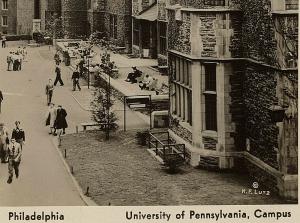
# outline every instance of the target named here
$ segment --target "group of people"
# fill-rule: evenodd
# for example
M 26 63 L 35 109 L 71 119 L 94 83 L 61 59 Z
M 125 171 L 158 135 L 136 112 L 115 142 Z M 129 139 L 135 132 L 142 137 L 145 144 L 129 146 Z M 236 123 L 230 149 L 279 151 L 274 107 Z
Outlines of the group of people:
M 15 127 L 12 132 L 11 137 L 7 129 L 4 124 L 5 123 L 0 123 L 0 159 L 2 164 L 4 164 L 8 163 L 8 178 L 7 182 L 8 184 L 12 183 L 14 174 L 14 172 L 17 179 L 19 176 L 19 168 L 21 161 L 22 151 L 24 147 L 25 143 L 25 132 L 20 126 L 20 121 L 16 121 L 15 123 Z
M 131 68 L 133 69 L 133 71 L 127 75 L 127 77 L 125 81 L 132 83 L 130 84 L 138 83 L 141 90 L 145 89 L 150 90 L 156 90 L 157 86 L 156 86 L 158 81 L 156 78 L 149 76 L 151 75 L 146 74 L 146 75 L 141 72 L 143 71 L 138 70 L 135 66 Z
M 56 108 L 54 103 L 50 103 L 46 114 L 46 118 L 45 125 L 50 127 L 49 130 L 49 134 L 57 135 L 60 136 L 66 133 L 65 132 L 65 131 L 68 126 L 66 119 L 67 113 L 65 109 L 60 105 L 59 104 Z
M 18 47 L 17 51 L 15 52 L 11 51 L 7 57 L 7 70 L 9 71 L 13 70 L 14 71 L 20 71 L 22 68 L 22 62 L 26 60 L 27 52 L 26 47 L 20 48 L 22 47 Z

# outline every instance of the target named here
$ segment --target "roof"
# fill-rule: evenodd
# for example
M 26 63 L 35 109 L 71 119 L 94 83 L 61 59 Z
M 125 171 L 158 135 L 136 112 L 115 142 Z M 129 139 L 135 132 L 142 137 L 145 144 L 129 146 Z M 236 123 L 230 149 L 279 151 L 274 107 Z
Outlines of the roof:
M 157 20 L 158 16 L 158 9 L 157 4 L 154 4 L 146 10 L 141 13 L 140 15 L 136 16 L 136 19 L 151 21 L 153 21 Z

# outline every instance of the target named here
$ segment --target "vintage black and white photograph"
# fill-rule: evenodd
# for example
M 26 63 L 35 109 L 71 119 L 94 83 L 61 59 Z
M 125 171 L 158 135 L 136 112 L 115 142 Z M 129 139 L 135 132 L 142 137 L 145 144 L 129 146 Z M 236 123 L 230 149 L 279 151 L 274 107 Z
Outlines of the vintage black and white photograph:
M 298 0 L 0 0 L 0 207 L 55 206 L 168 206 L 191 205 L 265 205 L 298 204 L 298 4 Z

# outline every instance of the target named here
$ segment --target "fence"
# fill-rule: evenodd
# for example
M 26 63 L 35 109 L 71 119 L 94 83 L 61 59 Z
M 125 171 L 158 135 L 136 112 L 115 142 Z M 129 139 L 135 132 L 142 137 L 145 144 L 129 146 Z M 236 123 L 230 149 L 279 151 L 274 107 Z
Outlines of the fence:
M 175 144 L 171 142 L 171 138 L 170 137 L 169 132 L 165 131 L 163 132 L 149 132 L 149 149 L 154 149 L 156 155 L 160 156 L 163 160 L 164 161 L 171 159 L 178 158 L 185 160 L 186 160 L 186 149 L 185 144 Z

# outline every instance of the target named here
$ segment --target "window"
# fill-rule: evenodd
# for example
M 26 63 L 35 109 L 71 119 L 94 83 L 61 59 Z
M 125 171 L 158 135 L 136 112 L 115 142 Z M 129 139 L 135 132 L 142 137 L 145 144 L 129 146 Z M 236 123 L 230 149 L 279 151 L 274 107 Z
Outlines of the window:
M 116 39 L 117 39 L 117 15 L 111 14 L 110 15 L 110 37 Z
M 133 44 L 139 46 L 140 41 L 139 38 L 139 20 L 133 19 Z
M 216 6 L 225 6 L 225 0 L 206 0 L 204 1 L 205 5 Z
M 285 4 L 286 6 L 286 10 L 297 10 L 298 8 L 298 0 L 286 0 Z
M 8 0 L 2 0 L 2 10 L 8 10 Z
M 216 64 L 214 63 L 210 64 L 205 64 L 205 90 L 208 91 L 216 91 Z
M 192 83 L 191 74 L 191 62 L 183 58 L 170 55 L 169 58 L 169 63 L 171 67 L 170 69 L 171 71 L 170 75 L 171 81 L 171 85 L 170 89 L 172 89 L 170 94 L 171 98 L 170 100 L 172 104 L 171 106 L 173 114 L 179 117 L 183 121 L 188 123 L 192 126 L 192 96 L 191 81 Z
M 205 130 L 208 130 L 217 131 L 217 105 L 216 84 L 216 64 L 214 63 L 205 63 L 204 66 L 205 73 L 204 74 L 204 80 L 205 78 L 204 84 L 205 93 L 204 91 L 205 112 Z
M 167 43 L 166 34 L 167 24 L 164 22 L 159 22 L 159 53 L 163 55 L 166 55 L 167 51 Z
M 8 17 L 6 16 L 2 16 L 2 26 L 8 26 Z
M 205 95 L 205 118 L 206 130 L 210 130 L 217 131 L 217 112 L 216 99 L 216 95 L 212 94 L 209 94 Z

